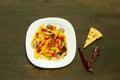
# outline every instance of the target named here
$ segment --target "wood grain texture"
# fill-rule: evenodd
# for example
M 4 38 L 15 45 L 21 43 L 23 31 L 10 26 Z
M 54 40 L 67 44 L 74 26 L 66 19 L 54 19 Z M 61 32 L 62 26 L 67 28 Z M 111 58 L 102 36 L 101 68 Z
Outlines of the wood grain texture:
M 120 50 L 120 35 L 120 4 L 120 0 L 67 0 L 0 0 L 0 54 L 0 80 L 54 80 L 119 80 L 120 78 Z M 85 49 L 83 49 L 83 51 L 88 59 L 91 59 L 92 52 L 94 47 L 98 44 L 101 48 L 101 55 L 100 55 L 98 60 L 95 62 L 91 64 L 94 69 L 94 73 L 93 74 L 86 72 L 81 62 L 78 51 L 77 49 L 75 58 L 71 64 L 63 68 L 50 70 L 52 69 L 44 69 L 38 68 L 29 63 L 29 62 L 26 55 L 25 46 L 25 42 L 26 32 L 29 26 L 32 22 L 36 20 L 45 17 L 59 17 L 64 18 L 71 22 L 74 27 L 76 34 L 77 43 L 77 47 L 81 46 L 82 47 L 87 36 L 89 28 L 93 26 L 99 30 L 103 33 L 103 37 L 99 40 L 95 42 Z

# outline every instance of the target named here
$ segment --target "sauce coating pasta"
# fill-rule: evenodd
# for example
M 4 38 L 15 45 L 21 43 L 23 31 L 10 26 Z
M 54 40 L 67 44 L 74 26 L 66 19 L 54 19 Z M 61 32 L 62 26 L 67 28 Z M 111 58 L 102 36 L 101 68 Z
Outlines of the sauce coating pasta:
M 46 25 L 46 26 L 43 24 L 42 24 L 35 33 L 32 39 L 31 45 L 34 50 L 34 58 L 43 58 L 49 60 L 59 60 L 60 58 L 64 58 L 64 57 L 67 53 L 67 49 L 66 36 L 64 32 L 65 32 L 63 28 L 59 28 L 58 30 L 56 25 L 53 25 L 49 24 L 51 25 Z

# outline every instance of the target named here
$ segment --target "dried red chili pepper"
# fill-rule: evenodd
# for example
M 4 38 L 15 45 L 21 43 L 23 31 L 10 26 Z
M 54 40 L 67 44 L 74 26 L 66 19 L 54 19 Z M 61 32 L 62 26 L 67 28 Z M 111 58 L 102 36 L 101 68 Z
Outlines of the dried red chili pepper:
M 93 72 L 93 70 L 91 66 L 82 52 L 80 48 L 78 48 L 81 59 L 84 66 L 87 71 L 92 72 Z
M 101 47 L 97 46 L 94 48 L 94 52 L 93 53 L 91 62 L 95 62 L 93 61 L 97 60 L 98 56 L 99 56 L 100 48 Z

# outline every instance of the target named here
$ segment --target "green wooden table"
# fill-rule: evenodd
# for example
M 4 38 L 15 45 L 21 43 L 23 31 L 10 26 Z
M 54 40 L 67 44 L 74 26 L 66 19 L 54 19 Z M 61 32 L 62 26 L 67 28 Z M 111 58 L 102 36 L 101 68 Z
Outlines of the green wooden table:
M 119 80 L 120 76 L 120 22 L 120 0 L 0 0 L 0 80 Z M 101 48 L 101 54 L 96 62 L 95 62 L 91 64 L 94 69 L 94 73 L 92 74 L 86 71 L 82 64 L 79 54 L 77 49 L 75 58 L 71 64 L 63 68 L 57 69 L 46 69 L 38 68 L 31 64 L 30 63 L 27 58 L 25 48 L 25 42 L 26 32 L 30 24 L 34 21 L 41 18 L 45 18 L 46 17 L 57 17 L 64 18 L 71 22 L 71 23 L 74 27 L 76 34 L 77 44 L 77 48 L 80 47 L 78 46 L 83 47 L 86 38 L 90 27 L 92 26 L 96 28 L 102 32 L 103 33 L 103 37 L 99 40 L 95 42 L 91 45 L 85 49 L 82 49 L 87 58 L 87 59 L 91 59 L 92 52 L 94 47 L 98 44 Z

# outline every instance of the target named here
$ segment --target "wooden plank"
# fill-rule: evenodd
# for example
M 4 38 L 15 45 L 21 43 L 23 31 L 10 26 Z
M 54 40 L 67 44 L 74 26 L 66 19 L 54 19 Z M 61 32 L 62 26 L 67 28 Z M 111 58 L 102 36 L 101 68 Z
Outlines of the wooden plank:
M 120 71 L 120 63 L 119 65 L 120 57 L 120 50 L 119 52 L 120 44 L 120 36 L 119 38 L 120 30 L 120 4 L 120 0 L 91 0 L 93 1 L 85 0 L 68 0 L 70 1 L 64 0 L 13 0 L 1 0 L 0 3 L 0 56 L 0 80 L 22 80 L 20 79 L 27 80 L 27 79 L 34 80 L 74 80 L 80 80 L 78 79 L 85 80 L 119 80 L 120 76 L 119 77 Z M 40 18 L 44 18 L 45 17 L 59 17 L 64 18 L 71 22 L 74 27 L 76 33 L 77 43 L 77 47 L 80 46 L 82 47 L 87 36 L 89 28 L 93 26 L 98 29 L 103 33 L 103 37 L 99 40 L 92 44 L 87 48 L 82 50 L 90 61 L 92 55 L 92 51 L 93 49 L 96 45 L 100 45 L 101 49 L 101 54 L 96 62 L 92 63 L 92 67 L 94 68 L 94 74 L 89 74 L 91 73 L 86 72 L 81 62 L 79 55 L 77 50 L 75 58 L 71 64 L 63 68 L 49 70 L 51 69 L 44 69 L 38 68 L 31 64 L 28 60 L 26 55 L 25 46 L 25 42 L 26 32 L 30 24 L 34 21 Z

